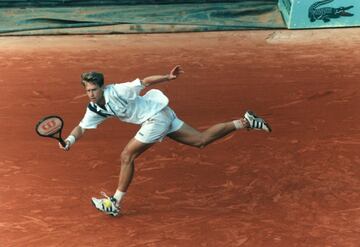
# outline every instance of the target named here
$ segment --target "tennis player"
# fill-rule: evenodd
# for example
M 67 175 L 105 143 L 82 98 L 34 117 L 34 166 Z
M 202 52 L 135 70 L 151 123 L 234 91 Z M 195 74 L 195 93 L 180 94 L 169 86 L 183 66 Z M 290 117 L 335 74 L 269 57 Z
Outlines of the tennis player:
M 154 89 L 149 90 L 144 96 L 139 93 L 145 88 L 159 83 L 172 81 L 178 78 L 184 72 L 180 65 L 173 67 L 169 74 L 149 76 L 145 78 L 123 83 L 104 85 L 104 77 L 102 73 L 94 72 L 86 72 L 81 75 L 81 82 L 85 89 L 86 93 L 90 100 L 84 116 L 79 125 L 74 128 L 65 140 L 66 146 L 59 145 L 63 150 L 68 151 L 73 144 L 83 135 L 87 129 L 94 129 L 108 118 L 117 118 L 122 121 L 140 125 L 140 129 L 124 148 L 121 154 L 121 167 L 117 189 L 113 195 L 109 197 L 102 191 L 102 198 L 92 198 L 92 202 L 97 209 L 109 215 L 116 216 L 120 213 L 120 206 L 134 175 L 134 163 L 135 159 L 154 144 L 161 141 L 167 136 L 176 141 L 185 144 L 195 147 L 202 148 L 236 130 L 247 129 L 255 129 L 270 132 L 271 128 L 267 122 L 250 111 L 245 112 L 244 117 L 235 120 L 217 124 L 203 131 L 200 131 L 192 127 L 177 117 L 175 113 L 168 105 L 169 100 L 161 91 Z

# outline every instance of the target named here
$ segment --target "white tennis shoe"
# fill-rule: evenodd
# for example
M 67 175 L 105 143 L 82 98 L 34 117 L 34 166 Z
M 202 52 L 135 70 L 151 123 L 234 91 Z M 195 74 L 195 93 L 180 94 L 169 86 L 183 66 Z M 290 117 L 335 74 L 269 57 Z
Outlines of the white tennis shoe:
M 254 112 L 248 111 L 244 114 L 244 118 L 248 121 L 249 125 L 248 129 L 263 130 L 267 132 L 271 132 L 272 130 L 269 124 L 262 118 L 257 116 Z
M 120 207 L 116 205 L 117 202 L 115 198 L 111 196 L 112 197 L 109 197 L 103 192 L 100 193 L 106 198 L 101 198 L 99 199 L 94 197 L 93 196 L 91 200 L 94 206 L 99 210 L 103 212 L 108 215 L 115 216 L 117 216 L 120 212 Z

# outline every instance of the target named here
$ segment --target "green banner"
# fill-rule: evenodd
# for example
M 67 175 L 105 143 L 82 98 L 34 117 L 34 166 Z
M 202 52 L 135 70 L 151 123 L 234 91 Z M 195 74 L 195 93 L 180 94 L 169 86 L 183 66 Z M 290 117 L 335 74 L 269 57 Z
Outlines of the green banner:
M 95 33 L 138 33 L 171 32 L 214 31 L 218 31 L 248 29 L 253 29 L 286 28 L 277 6 L 277 2 L 271 1 L 257 1 L 202 3 L 161 4 L 98 6 L 84 7 L 27 8 L 0 8 L 0 35 L 7 35 L 72 34 Z

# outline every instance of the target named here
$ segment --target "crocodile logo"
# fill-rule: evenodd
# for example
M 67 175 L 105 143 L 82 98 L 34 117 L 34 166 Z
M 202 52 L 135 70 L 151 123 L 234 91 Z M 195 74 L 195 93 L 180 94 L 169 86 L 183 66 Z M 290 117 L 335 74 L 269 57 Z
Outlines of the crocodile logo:
M 336 8 L 330 7 L 323 7 L 319 8 L 320 6 L 325 5 L 334 1 L 335 0 L 321 0 L 323 1 L 318 1 L 313 4 L 309 7 L 308 14 L 308 16 L 311 22 L 314 22 L 318 20 L 322 20 L 325 24 L 325 22 L 329 22 L 332 18 L 339 18 L 343 16 L 351 16 L 355 15 L 346 11 L 348 10 L 354 7 L 355 6 L 340 7 Z

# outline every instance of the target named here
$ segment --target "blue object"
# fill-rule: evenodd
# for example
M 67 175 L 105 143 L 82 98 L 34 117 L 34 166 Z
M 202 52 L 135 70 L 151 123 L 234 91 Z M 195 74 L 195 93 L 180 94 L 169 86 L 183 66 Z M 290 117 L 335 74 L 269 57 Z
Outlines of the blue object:
M 291 29 L 319 28 L 340 27 L 349 27 L 360 26 L 360 2 L 357 0 L 279 0 L 278 4 L 279 8 L 288 28 Z

